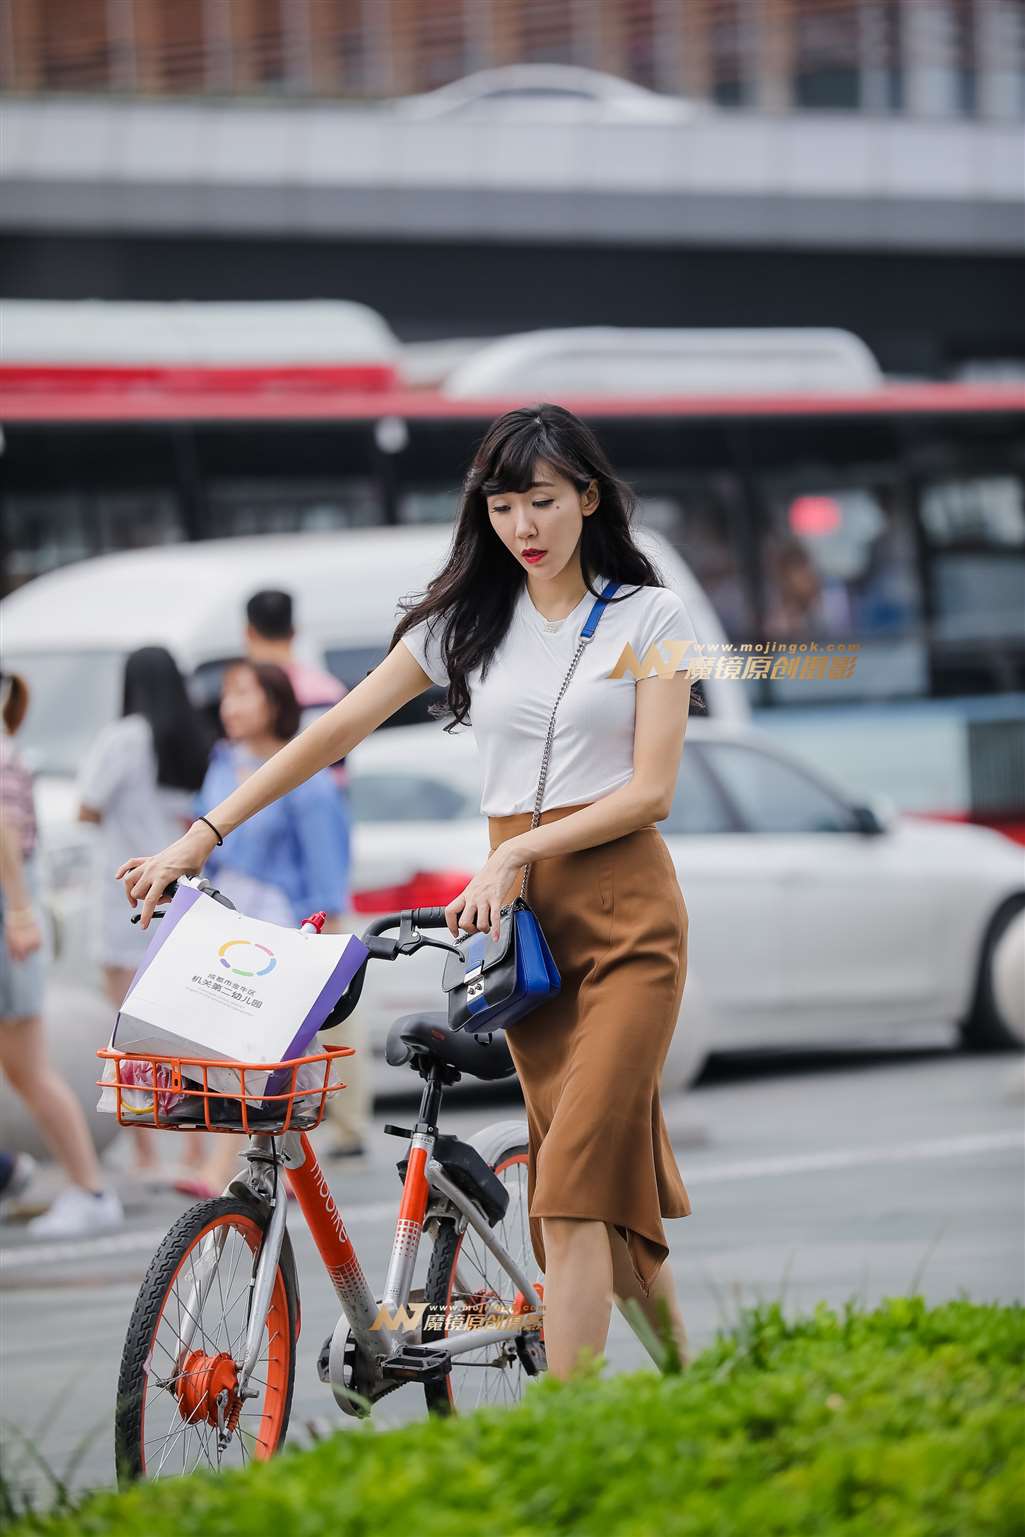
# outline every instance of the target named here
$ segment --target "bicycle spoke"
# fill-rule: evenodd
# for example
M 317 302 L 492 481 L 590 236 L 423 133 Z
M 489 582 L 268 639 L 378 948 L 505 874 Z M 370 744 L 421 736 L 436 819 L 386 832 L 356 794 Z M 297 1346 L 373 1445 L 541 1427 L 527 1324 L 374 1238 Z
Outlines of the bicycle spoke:
M 187 1475 L 199 1468 L 218 1470 L 245 1465 L 272 1452 L 281 1441 L 291 1396 L 291 1335 L 286 1323 L 288 1305 L 280 1273 L 276 1275 L 248 1384 L 255 1396 L 249 1401 L 238 1401 L 238 1382 L 250 1320 L 248 1303 L 261 1242 L 261 1228 L 242 1202 L 242 1211 L 227 1211 L 206 1233 L 200 1229 L 175 1260 L 172 1251 L 166 1292 L 153 1294 L 145 1306 L 155 1309 L 152 1319 L 144 1363 L 137 1369 L 136 1386 L 123 1385 L 118 1411 L 119 1468 L 128 1467 L 128 1477 L 142 1473 L 156 1479 Z
M 168 1442 L 163 1455 L 160 1460 L 155 1476 L 159 1477 L 168 1454 L 179 1436 L 184 1436 L 189 1426 L 194 1414 L 198 1413 L 198 1405 L 197 1408 L 189 1418 L 182 1421 L 181 1425 L 173 1434 Z
M 510 1328 L 508 1341 L 500 1341 L 453 1357 L 449 1381 L 452 1400 L 461 1412 L 490 1403 L 514 1404 L 520 1400 L 526 1373 L 515 1346 L 514 1330 Z M 517 1289 L 510 1276 L 473 1228 L 466 1228 L 454 1254 L 454 1270 L 459 1284 L 450 1292 L 449 1305 L 455 1308 L 460 1302 L 478 1307 L 482 1312 L 511 1316 Z M 509 1162 L 499 1175 L 510 1194 L 506 1213 L 494 1230 L 495 1236 L 520 1267 L 529 1274 L 533 1264 L 527 1204 L 527 1170 L 524 1160 Z

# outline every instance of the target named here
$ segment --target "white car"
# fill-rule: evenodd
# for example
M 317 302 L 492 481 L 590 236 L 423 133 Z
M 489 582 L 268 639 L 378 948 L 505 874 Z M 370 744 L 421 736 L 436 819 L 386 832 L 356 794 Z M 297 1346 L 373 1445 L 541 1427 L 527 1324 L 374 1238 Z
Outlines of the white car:
M 692 121 L 700 109 L 682 98 L 659 94 L 620 77 L 579 66 L 550 63 L 526 63 L 481 70 L 432 91 L 381 103 L 381 109 L 420 121 L 469 117 L 534 124 L 544 122 L 581 122 L 595 124 L 682 124 Z
M 881 801 L 865 806 L 802 761 L 751 729 L 690 717 L 679 786 L 670 816 L 659 824 L 678 871 L 689 912 L 689 970 L 681 1016 L 662 1080 L 667 1088 L 682 1087 L 696 1077 L 710 1051 L 742 1047 L 809 1047 L 907 1039 L 922 1027 L 956 1026 L 968 1047 L 1025 1045 L 1025 1008 L 1019 991 L 1000 982 L 1020 947 L 1025 915 L 1025 876 L 1019 847 L 990 829 L 905 818 Z M 479 812 L 479 768 L 472 731 L 431 725 L 370 737 L 350 758 L 355 815 L 352 930 L 359 933 L 376 913 L 450 902 L 488 858 L 487 820 Z M 446 1006 L 439 984 L 445 953 L 429 949 L 390 964 L 371 963 L 361 999 L 376 1052 L 382 1053 L 387 1026 L 400 1014 Z

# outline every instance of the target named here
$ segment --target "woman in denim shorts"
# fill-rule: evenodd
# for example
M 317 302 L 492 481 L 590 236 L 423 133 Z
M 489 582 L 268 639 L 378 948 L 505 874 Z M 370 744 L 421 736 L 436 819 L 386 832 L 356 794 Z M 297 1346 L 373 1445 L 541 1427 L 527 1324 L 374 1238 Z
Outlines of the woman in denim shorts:
M 124 1215 L 117 1195 L 105 1187 L 83 1111 L 74 1093 L 48 1060 L 41 1018 L 46 970 L 50 957 L 49 931 L 43 904 L 36 821 L 31 778 L 12 741 L 28 710 L 28 686 L 18 674 L 2 675 L 2 730 L 0 734 L 0 1068 L 33 1116 L 70 1182 L 46 1212 L 32 1221 L 29 1228 L 44 1237 L 94 1232 L 121 1224 Z

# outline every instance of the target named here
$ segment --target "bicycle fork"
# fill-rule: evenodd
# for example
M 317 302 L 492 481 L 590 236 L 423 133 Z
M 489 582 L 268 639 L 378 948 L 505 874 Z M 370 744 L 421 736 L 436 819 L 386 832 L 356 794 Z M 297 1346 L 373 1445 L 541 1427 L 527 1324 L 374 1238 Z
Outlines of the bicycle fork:
M 257 1396 L 255 1389 L 249 1390 L 249 1381 L 260 1354 L 263 1330 L 272 1295 L 286 1227 L 287 1193 L 271 1170 L 274 1164 L 281 1165 L 285 1159 L 274 1151 L 272 1140 L 267 1134 L 252 1137 L 246 1172 L 232 1177 L 224 1194 L 230 1194 L 232 1185 L 244 1184 L 251 1194 L 271 1207 L 271 1216 L 260 1247 L 257 1265 L 251 1282 L 246 1336 L 242 1364 L 238 1374 L 237 1392 L 241 1399 Z M 180 1358 L 185 1359 L 192 1347 L 206 1300 L 215 1277 L 227 1236 L 226 1228 L 220 1227 L 208 1236 L 201 1249 L 198 1272 L 193 1266 L 192 1281 L 184 1307 L 184 1320 L 178 1332 Z
M 287 1193 L 278 1178 L 278 1170 L 285 1170 L 343 1309 L 343 1315 L 361 1338 L 370 1337 L 374 1349 L 387 1356 L 397 1347 L 391 1329 L 374 1329 L 378 1319 L 377 1306 L 319 1162 L 305 1133 L 289 1132 L 275 1140 L 268 1134 L 254 1134 L 246 1154 L 247 1168 L 229 1182 L 225 1195 L 240 1184 L 261 1203 L 271 1206 L 271 1213 L 252 1278 L 246 1336 L 237 1388 L 240 1399 L 257 1396 L 248 1383 L 260 1355 L 261 1343 L 286 1229 Z M 207 1296 L 214 1280 L 227 1233 L 222 1229 L 208 1235 L 184 1308 L 185 1316 L 179 1336 L 182 1359 L 191 1348 Z

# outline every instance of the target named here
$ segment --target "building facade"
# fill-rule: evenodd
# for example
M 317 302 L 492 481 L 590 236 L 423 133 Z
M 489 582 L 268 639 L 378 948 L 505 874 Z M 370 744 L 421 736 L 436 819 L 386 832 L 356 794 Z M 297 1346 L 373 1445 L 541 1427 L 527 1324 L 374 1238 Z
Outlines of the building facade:
M 516 63 L 557 62 L 596 68 L 667 94 L 770 113 L 815 109 L 1008 119 L 1025 114 L 1025 9 L 1020 0 L 174 0 L 2 0 L 3 85 L 18 92 L 120 92 L 153 95 L 282 95 L 356 100 L 426 91 L 480 69 Z

